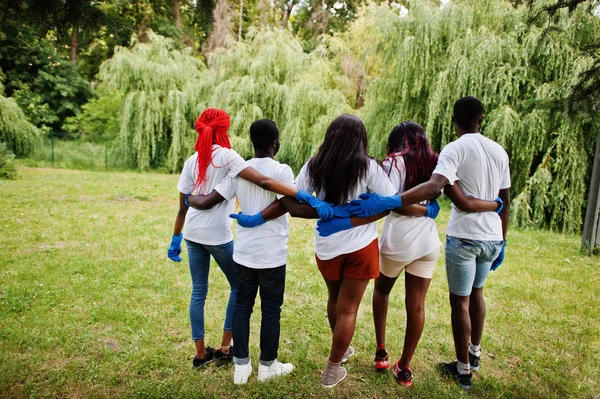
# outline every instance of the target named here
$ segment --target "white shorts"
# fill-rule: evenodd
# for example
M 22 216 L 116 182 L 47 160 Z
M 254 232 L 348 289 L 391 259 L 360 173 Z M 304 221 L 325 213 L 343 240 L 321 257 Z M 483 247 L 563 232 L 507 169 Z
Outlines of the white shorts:
M 380 269 L 380 273 L 390 278 L 395 278 L 399 276 L 404 269 L 412 275 L 423 278 L 431 279 L 439 258 L 440 256 L 440 246 L 430 253 L 418 259 L 409 261 L 396 261 L 386 257 L 385 255 L 381 254 L 379 263 Z

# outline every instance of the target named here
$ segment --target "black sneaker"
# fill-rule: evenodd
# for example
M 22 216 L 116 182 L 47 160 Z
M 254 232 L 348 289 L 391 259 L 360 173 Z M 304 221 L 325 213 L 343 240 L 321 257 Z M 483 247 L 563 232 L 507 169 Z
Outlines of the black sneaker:
M 225 353 L 219 349 L 215 351 L 216 365 L 216 367 L 222 367 L 233 363 L 233 359 L 232 361 L 233 355 L 233 347 L 230 347 L 229 353 Z
M 477 356 L 469 352 L 469 357 L 470 369 L 475 372 L 476 372 L 479 370 L 480 366 L 480 356 Z
M 215 355 L 215 351 L 214 349 L 210 347 L 206 347 L 206 356 L 203 358 L 194 357 L 193 362 L 193 368 L 196 369 L 202 368 L 209 364 L 210 363 L 215 361 L 216 360 Z
M 467 374 L 462 374 L 458 372 L 457 366 L 457 362 L 455 361 L 451 363 L 439 363 L 438 366 L 440 370 L 443 374 L 451 377 L 458 381 L 461 388 L 465 390 L 471 390 L 472 375 L 471 373 Z

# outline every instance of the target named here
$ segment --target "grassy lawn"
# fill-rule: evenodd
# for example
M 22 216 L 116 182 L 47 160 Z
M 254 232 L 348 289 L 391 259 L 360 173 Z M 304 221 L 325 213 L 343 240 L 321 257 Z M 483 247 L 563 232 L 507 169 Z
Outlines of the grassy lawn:
M 457 386 L 435 372 L 436 363 L 454 359 L 443 259 L 436 270 L 427 298 L 425 330 L 413 362 L 414 387 L 411 391 L 398 386 L 390 373 L 378 374 L 373 370 L 374 336 L 371 307 L 372 283 L 364 297 L 353 342 L 358 354 L 349 361 L 347 379 L 331 391 L 320 387 L 320 375 L 327 359 L 331 336 L 326 319 L 326 290 L 313 258 L 311 221 L 292 220 L 288 272 L 279 358 L 297 367 L 291 376 L 263 383 L 256 382 L 260 312 L 257 304 L 252 322 L 251 353 L 255 369 L 247 386 L 233 385 L 233 368 L 191 370 L 193 351 L 188 316 L 190 281 L 185 250 L 183 263 L 172 263 L 166 256 L 177 204 L 176 175 L 88 172 L 67 170 L 22 168 L 19 181 L 0 181 L 0 397 L 272 397 L 308 397 L 312 398 L 465 397 Z M 545 232 L 511 230 L 505 264 L 490 276 L 486 285 L 487 317 L 482 346 L 482 369 L 475 376 L 470 397 L 485 398 L 598 398 L 600 393 L 600 307 L 597 302 L 600 283 L 600 260 L 579 255 L 580 237 Z M 224 276 L 213 266 L 206 310 L 207 345 L 219 344 L 228 289 Z M 398 284 L 391 296 L 387 343 L 393 362 L 400 356 L 404 331 L 404 284 Z M 443 208 L 437 223 L 443 236 L 449 212 Z

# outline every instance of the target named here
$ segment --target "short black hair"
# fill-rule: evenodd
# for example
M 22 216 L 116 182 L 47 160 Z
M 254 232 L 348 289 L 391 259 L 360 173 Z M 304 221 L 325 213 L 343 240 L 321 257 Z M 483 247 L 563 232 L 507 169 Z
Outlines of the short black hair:
M 255 121 L 251 124 L 250 129 L 250 138 L 253 144 L 254 148 L 260 150 L 264 150 L 269 148 L 273 142 L 279 138 L 279 130 L 275 122 L 269 119 L 263 119 Z
M 470 128 L 476 126 L 480 118 L 484 113 L 484 106 L 480 100 L 472 96 L 467 96 L 456 101 L 453 108 L 453 112 L 455 123 L 462 128 Z

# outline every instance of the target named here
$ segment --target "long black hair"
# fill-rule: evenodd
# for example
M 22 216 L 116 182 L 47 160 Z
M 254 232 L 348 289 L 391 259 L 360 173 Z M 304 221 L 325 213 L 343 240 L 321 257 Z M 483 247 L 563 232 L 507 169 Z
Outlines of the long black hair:
M 362 121 L 354 115 L 343 114 L 332 121 L 328 127 L 322 144 L 314 157 L 309 160 L 308 167 L 310 182 L 316 192 L 325 192 L 324 200 L 329 203 L 340 204 L 346 203 L 349 199 L 350 194 L 357 186 L 360 180 L 366 177 L 370 159 L 367 154 L 367 138 L 366 129 Z
M 396 161 L 396 156 L 403 156 L 405 165 L 406 175 L 403 191 L 406 191 L 424 182 L 429 180 L 437 164 L 438 154 L 433 151 L 431 147 L 424 129 L 418 123 L 411 121 L 405 121 L 393 128 L 388 139 L 388 157 L 391 161 L 394 167 L 398 168 Z

